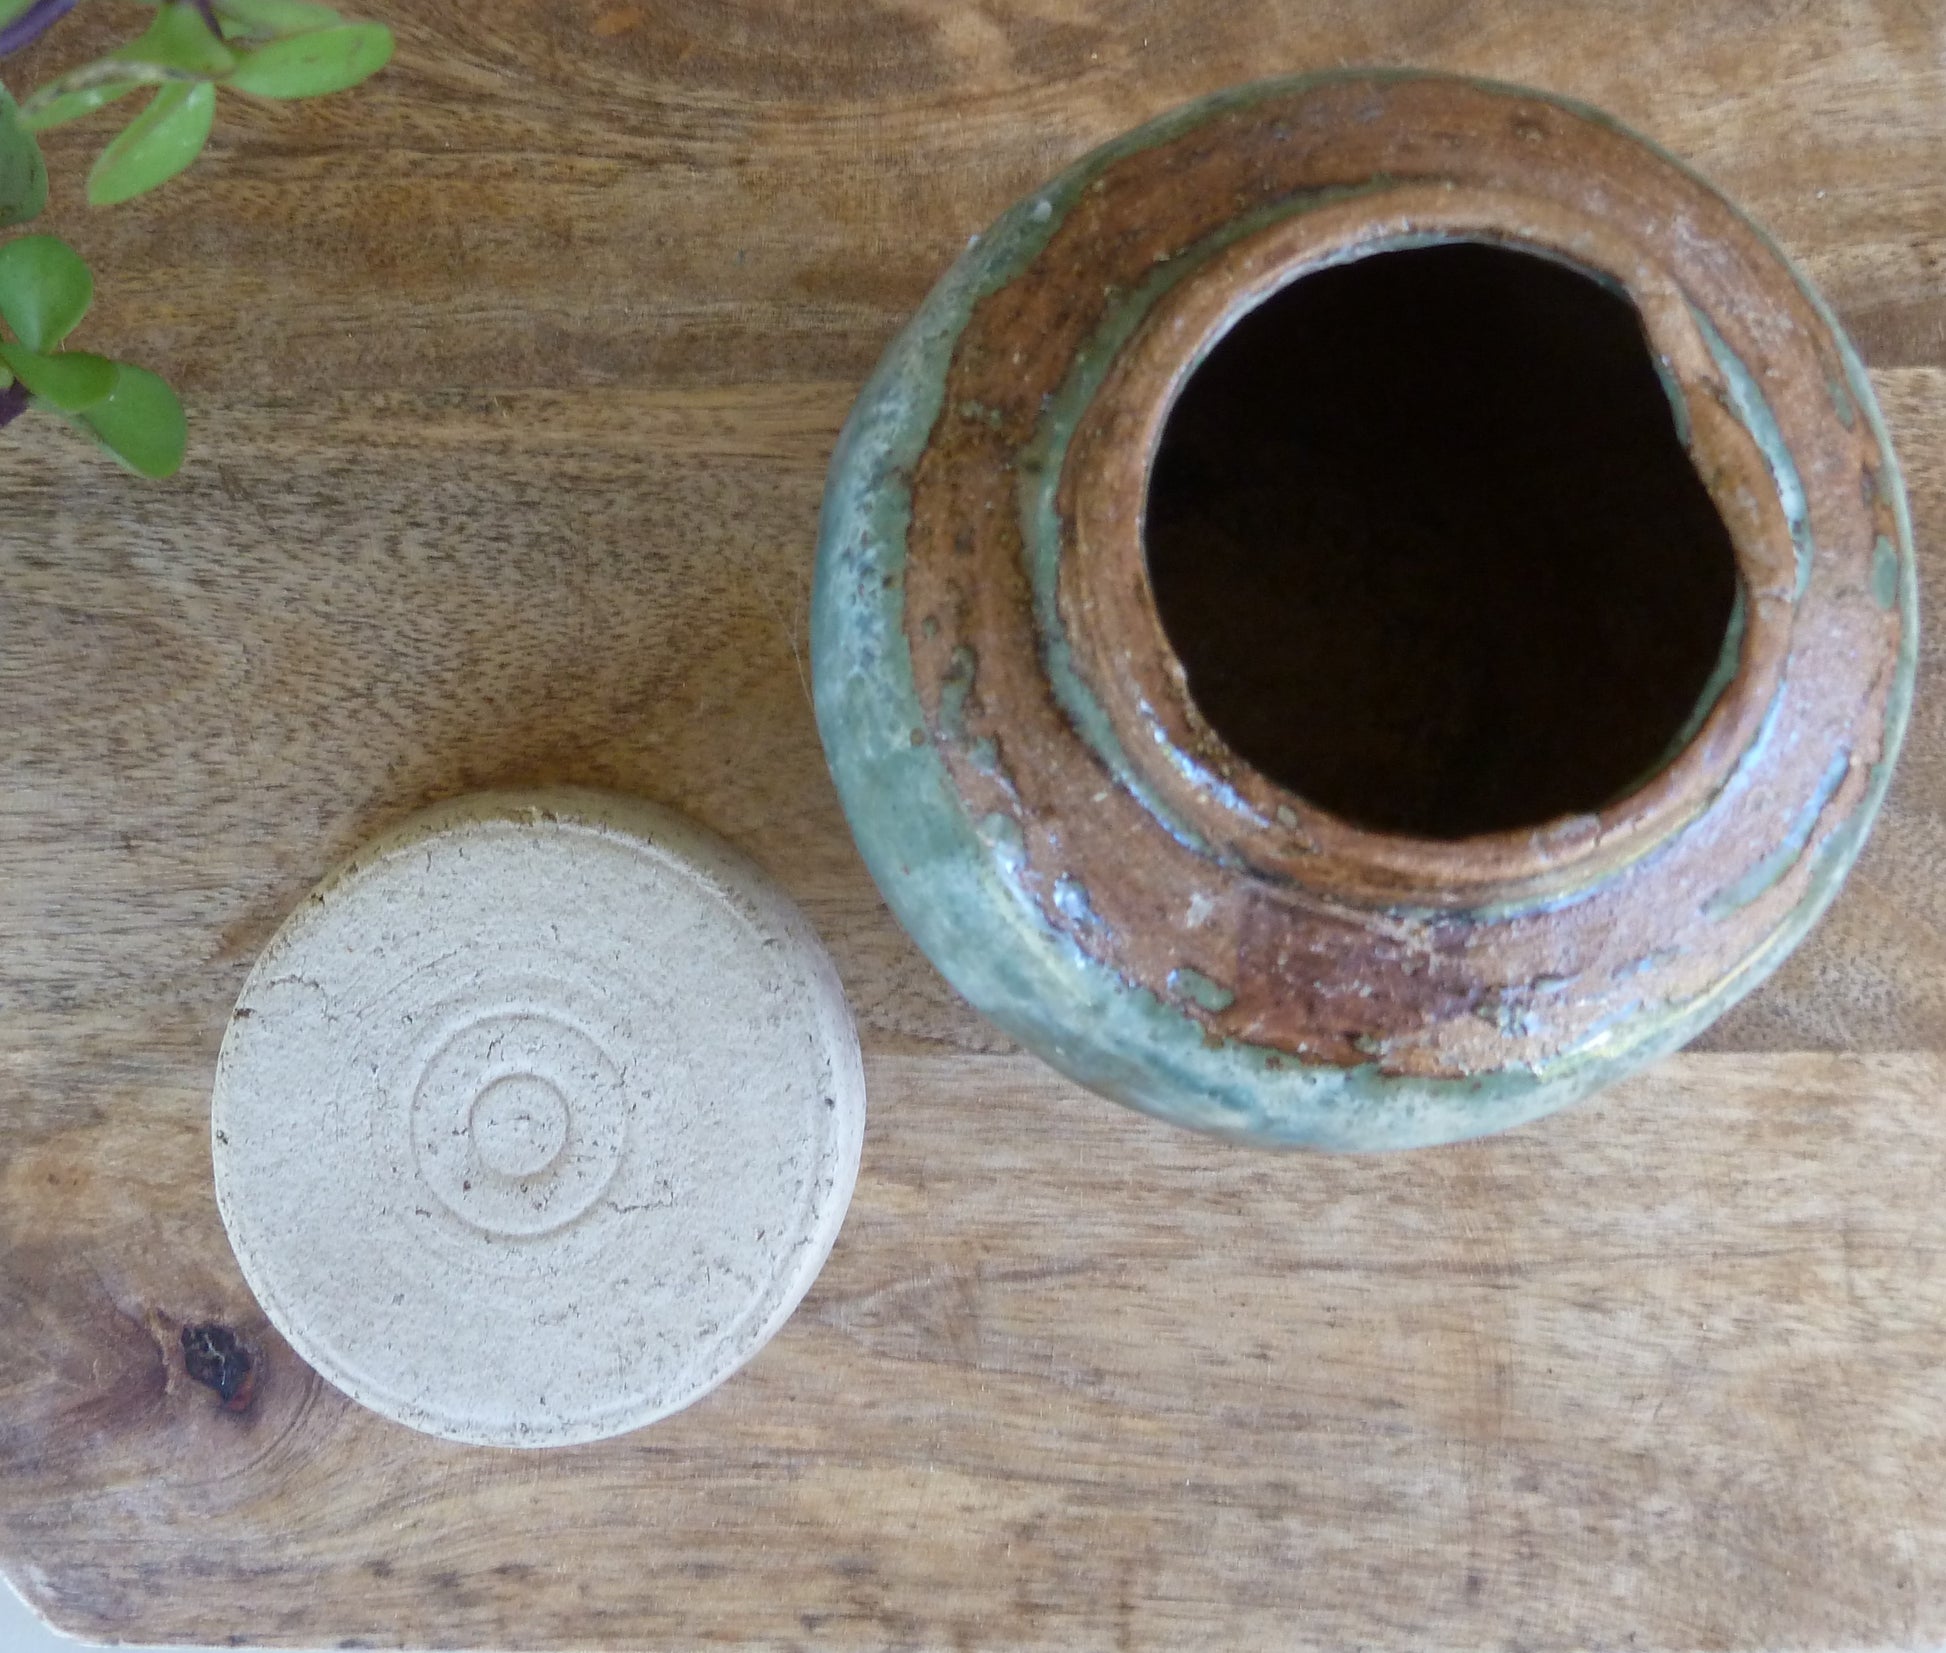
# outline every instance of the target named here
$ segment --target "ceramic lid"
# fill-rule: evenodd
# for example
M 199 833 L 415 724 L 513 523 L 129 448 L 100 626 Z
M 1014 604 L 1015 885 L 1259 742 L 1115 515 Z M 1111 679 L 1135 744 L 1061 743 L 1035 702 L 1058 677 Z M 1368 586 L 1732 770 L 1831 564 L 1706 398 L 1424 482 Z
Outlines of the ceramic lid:
M 311 895 L 273 939 L 247 981 L 221 1048 L 212 1109 L 217 1201 L 242 1270 L 271 1320 L 299 1354 L 342 1391 L 397 1422 L 455 1440 L 517 1447 L 579 1443 L 633 1429 L 694 1402 L 757 1352 L 795 1308 L 831 1249 L 855 1182 L 865 1101 L 856 1036 L 835 972 L 805 921 L 756 867 L 667 811 L 599 794 L 564 791 L 477 796 L 432 808 L 366 848 Z

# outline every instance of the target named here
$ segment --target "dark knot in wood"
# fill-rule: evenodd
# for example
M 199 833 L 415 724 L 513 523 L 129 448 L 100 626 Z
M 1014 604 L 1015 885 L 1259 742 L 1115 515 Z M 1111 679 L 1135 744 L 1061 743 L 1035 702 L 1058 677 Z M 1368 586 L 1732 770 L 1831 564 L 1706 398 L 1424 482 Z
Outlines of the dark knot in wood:
M 186 1374 L 193 1380 L 216 1391 L 224 1410 L 237 1413 L 247 1410 L 255 1398 L 257 1362 L 233 1331 L 219 1323 L 184 1325 L 181 1336 Z

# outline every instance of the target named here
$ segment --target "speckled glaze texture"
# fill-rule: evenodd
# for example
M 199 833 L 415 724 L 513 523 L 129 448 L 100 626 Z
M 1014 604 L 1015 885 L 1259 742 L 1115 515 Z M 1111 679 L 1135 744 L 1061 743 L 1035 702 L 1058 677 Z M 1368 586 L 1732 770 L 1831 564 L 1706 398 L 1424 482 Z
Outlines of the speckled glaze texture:
M 1906 720 L 1916 653 L 1914 570 L 1903 490 L 1870 385 L 1829 311 L 1773 244 L 1696 176 L 1597 112 L 1529 91 L 1428 74 L 1348 73 L 1246 85 L 1174 112 L 1092 154 L 1003 217 L 947 274 L 885 357 L 856 404 L 831 465 L 819 546 L 812 635 L 819 725 L 856 840 L 895 913 L 954 986 L 1007 1032 L 1089 1087 L 1171 1121 L 1261 1143 L 1372 1150 L 1452 1141 L 1532 1120 L 1688 1040 L 1766 977 L 1825 910 L 1858 852 L 1884 791 Z M 1198 714 L 1158 619 L 1141 548 L 1146 471 L 1180 385 L 1242 314 L 1302 274 L 1377 251 L 1452 241 L 1496 242 L 1567 262 L 1627 295 L 1639 313 L 1690 455 L 1735 545 L 1739 592 L 1723 667 L 1671 761 L 1611 806 L 1525 829 L 1439 843 L 1361 829 L 1314 807 L 1244 764 Z

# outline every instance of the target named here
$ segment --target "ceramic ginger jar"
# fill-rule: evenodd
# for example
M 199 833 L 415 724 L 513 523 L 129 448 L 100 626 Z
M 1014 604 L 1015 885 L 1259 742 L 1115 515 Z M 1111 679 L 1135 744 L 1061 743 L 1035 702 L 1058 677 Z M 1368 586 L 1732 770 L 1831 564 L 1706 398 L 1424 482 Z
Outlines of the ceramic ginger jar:
M 1694 173 L 1593 110 L 1534 92 L 1431 74 L 1353 72 L 1258 83 L 1201 100 L 1099 149 L 1005 214 L 943 277 L 860 394 L 832 462 L 821 527 L 812 629 L 819 726 L 855 838 L 895 914 L 955 987 L 999 1027 L 1084 1085 L 1167 1120 L 1260 1143 L 1370 1150 L 1447 1142 L 1529 1121 L 1686 1042 L 1766 977 L 1832 901 L 1884 794 L 1914 681 L 1916 600 L 1909 523 L 1893 455 L 1865 373 L 1826 306 L 1770 240 Z

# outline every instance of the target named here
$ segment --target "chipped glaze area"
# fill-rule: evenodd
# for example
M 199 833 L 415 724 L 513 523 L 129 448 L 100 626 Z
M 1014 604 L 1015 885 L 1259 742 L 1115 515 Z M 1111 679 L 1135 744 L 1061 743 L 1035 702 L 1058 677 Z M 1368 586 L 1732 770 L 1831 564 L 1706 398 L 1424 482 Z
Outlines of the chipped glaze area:
M 1120 938 L 1101 913 L 1085 867 L 1044 876 L 1009 792 L 1007 731 L 972 727 L 983 664 L 974 645 L 951 641 L 936 681 L 921 692 L 906 601 L 915 473 L 952 419 L 999 428 L 1001 409 L 947 403 L 956 352 L 975 312 L 1032 267 L 1093 185 L 1121 163 L 1265 103 L 1357 82 L 1382 90 L 1441 78 L 1386 73 L 1305 77 L 1238 88 L 1174 112 L 1097 151 L 1005 214 L 950 270 L 885 356 L 854 407 L 832 461 L 822 519 L 812 621 L 817 713 L 829 760 L 861 852 L 896 915 L 958 991 L 1014 1037 L 1084 1085 L 1166 1120 L 1254 1142 L 1351 1150 L 1415 1147 L 1501 1130 L 1551 1111 L 1687 1041 L 1770 974 L 1830 904 L 1880 804 L 1905 725 L 1916 659 L 1916 582 L 1905 502 L 1888 440 L 1865 374 L 1817 295 L 1791 271 L 1829 333 L 1844 379 L 1821 393 L 1848 427 L 1861 415 L 1877 453 L 1877 491 L 1890 508 L 1893 534 L 1879 536 L 1868 578 L 1873 599 L 1898 609 L 1896 654 L 1886 662 L 1877 755 L 1860 787 L 1848 787 L 1851 745 L 1832 752 L 1815 794 L 1785 812 L 1770 845 L 1697 900 L 1698 910 L 1762 914 L 1762 929 L 1697 992 L 1657 997 L 1654 976 L 1685 948 L 1682 915 L 1668 921 L 1667 944 L 1640 959 L 1638 992 L 1619 979 L 1580 1011 L 1573 1038 L 1534 1058 L 1543 999 L 1574 1000 L 1575 983 L 1534 977 L 1519 992 L 1479 990 L 1470 1014 L 1509 1054 L 1456 1073 L 1403 1072 L 1388 1064 L 1385 1040 L 1359 1037 L 1353 1060 L 1317 1060 L 1233 1031 L 1237 993 L 1217 969 L 1184 961 L 1150 983 L 1112 962 Z M 1017 467 L 1022 553 L 1044 671 L 1077 739 L 1103 767 L 1102 787 L 1134 797 L 1177 852 L 1222 869 L 1236 858 L 1170 809 L 1116 733 L 1071 658 L 1056 596 L 1062 542 L 1058 488 L 1063 448 L 1117 354 L 1155 302 L 1220 249 L 1271 223 L 1368 195 L 1382 201 L 1392 181 L 1292 192 L 1243 212 L 1225 232 L 1119 297 L 1071 368 Z M 1727 391 L 1718 397 L 1764 455 L 1794 549 L 1800 597 L 1816 557 L 1792 454 L 1750 370 L 1704 315 L 1698 319 Z M 1749 796 L 1775 743 L 1778 700 L 1723 790 Z M 1595 111 L 1516 89 L 1443 82 L 1533 105 L 1619 132 Z M 1220 898 L 1185 889 L 1177 927 L 1192 938 L 1215 920 Z M 1369 921 L 1396 932 L 1452 920 L 1399 902 Z M 1524 923 L 1585 897 L 1574 887 L 1540 902 L 1509 904 Z M 1772 918 L 1760 898 L 1803 867 L 1802 891 Z M 998 808 L 969 801 L 967 773 L 983 776 Z M 1266 829 L 1293 827 L 1295 812 L 1279 805 Z M 1506 916 L 1485 905 L 1464 917 L 1488 924 Z M 1220 791 L 1221 774 L 1194 777 Z

